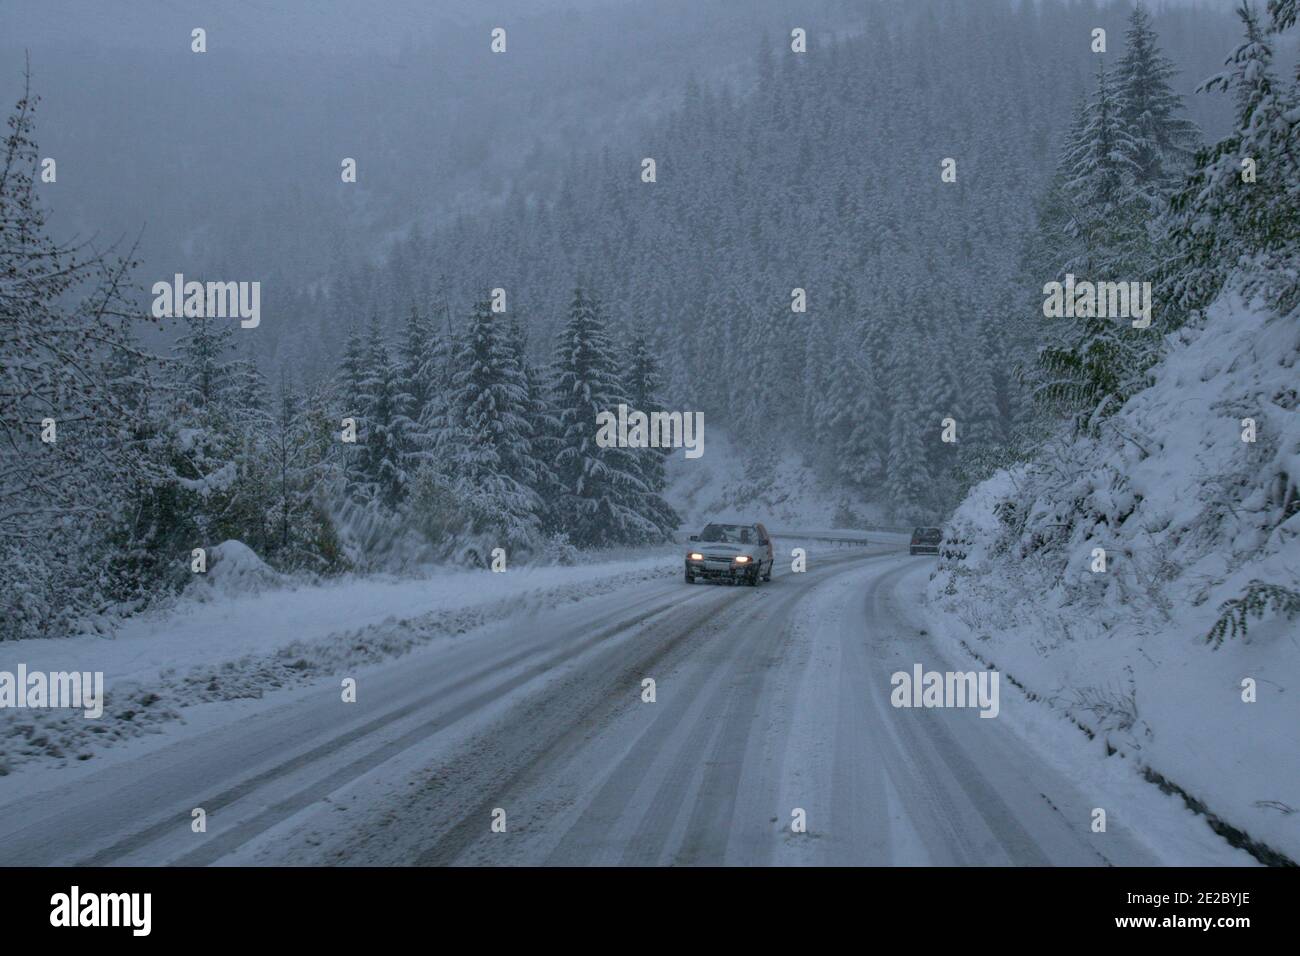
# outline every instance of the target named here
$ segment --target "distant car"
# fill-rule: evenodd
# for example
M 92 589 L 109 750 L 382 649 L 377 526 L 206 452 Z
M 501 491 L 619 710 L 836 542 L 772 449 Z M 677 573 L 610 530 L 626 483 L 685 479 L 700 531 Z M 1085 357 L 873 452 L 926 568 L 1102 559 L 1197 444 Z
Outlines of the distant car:
M 774 562 L 774 551 L 770 537 L 761 523 L 747 524 L 731 524 L 709 523 L 699 535 L 690 536 L 691 546 L 685 557 L 685 582 L 692 585 L 696 579 L 719 579 L 756 586 L 762 581 L 770 581 Z
M 916 527 L 912 534 L 909 549 L 911 555 L 926 554 L 938 554 L 943 535 L 941 528 L 927 527 Z

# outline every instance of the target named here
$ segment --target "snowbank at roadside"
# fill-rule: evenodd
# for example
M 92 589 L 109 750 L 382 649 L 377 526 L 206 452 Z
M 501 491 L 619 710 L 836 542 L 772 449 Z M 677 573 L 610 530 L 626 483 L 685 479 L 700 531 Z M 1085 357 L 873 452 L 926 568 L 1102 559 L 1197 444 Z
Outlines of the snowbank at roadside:
M 1055 443 L 1033 463 L 999 473 L 973 490 L 955 514 L 927 594 L 936 629 L 1095 736 L 1099 759 L 1114 749 L 1150 779 L 1199 806 L 1231 840 L 1254 842 L 1256 855 L 1267 860 L 1271 850 L 1300 861 L 1300 621 L 1255 587 L 1259 616 L 1248 616 L 1247 629 L 1209 640 L 1212 628 L 1257 582 L 1300 591 L 1300 516 L 1295 487 L 1300 477 L 1300 409 L 1297 404 L 1300 327 L 1223 300 L 1211 310 L 1203 329 L 1180 332 L 1150 388 L 1137 395 L 1104 427 L 1100 437 Z M 1242 441 L 1244 418 L 1255 421 L 1255 442 Z
M 34 760 L 59 762 L 89 759 L 100 747 L 157 730 L 158 726 L 181 718 L 181 709 L 204 702 L 248 698 L 314 680 L 343 668 L 394 657 L 435 638 L 459 633 L 539 607 L 555 605 L 677 574 L 680 562 L 675 548 L 588 565 L 512 568 L 502 574 L 483 570 L 443 570 L 411 578 L 352 577 L 306 586 L 277 586 L 259 570 L 260 561 L 236 541 L 221 545 L 224 569 L 169 609 L 143 614 L 124 623 L 113 639 L 91 636 L 0 643 L 0 670 L 16 674 L 20 663 L 30 672 L 103 672 L 106 695 L 103 717 L 86 719 L 79 710 L 0 709 L 0 776 Z

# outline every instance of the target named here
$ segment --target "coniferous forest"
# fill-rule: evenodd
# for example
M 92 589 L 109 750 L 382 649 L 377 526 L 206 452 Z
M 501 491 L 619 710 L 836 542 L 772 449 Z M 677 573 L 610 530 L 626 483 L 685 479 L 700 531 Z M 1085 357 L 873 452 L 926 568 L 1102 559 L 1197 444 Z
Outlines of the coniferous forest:
M 1250 261 L 1249 285 L 1282 310 L 1295 308 L 1294 76 L 1272 58 L 1291 50 L 1289 3 L 1238 11 L 1239 44 L 1205 93 L 1194 93 L 1145 7 L 1107 9 L 1111 48 L 1100 56 L 1076 41 L 1101 14 L 1075 4 L 959 4 L 935 2 L 870 5 L 851 30 L 817 39 L 814 55 L 790 56 L 784 38 L 764 35 L 738 83 L 685 80 L 671 104 L 628 141 L 523 167 L 511 187 L 473 211 L 407 225 L 353 263 L 271 287 L 261 328 L 196 316 L 161 324 L 147 315 L 146 275 L 132 243 L 59 236 L 46 222 L 41 177 L 40 64 L 34 64 L 10 117 L 3 164 L 4 451 L 0 515 L 5 637 L 56 633 L 78 615 L 138 606 L 186 586 L 191 548 L 238 539 L 275 569 L 327 574 L 428 560 L 482 563 L 498 544 L 521 556 L 669 540 L 680 519 L 666 500 L 663 450 L 594 448 L 594 413 L 615 406 L 698 409 L 758 458 L 793 449 L 823 482 L 881 507 L 897 523 L 941 519 L 971 486 L 1062 428 L 1088 428 L 1143 388 L 1162 339 L 1095 318 L 1045 324 L 1039 312 L 1043 283 L 1062 276 L 1117 273 L 1155 283 L 1155 324 L 1167 333 L 1190 321 L 1217 295 L 1236 263 Z M 1204 54 L 1199 24 L 1232 22 L 1212 12 L 1166 13 L 1184 62 Z M 1242 153 L 1280 164 L 1246 194 L 1232 175 Z M 960 423 L 960 444 L 930 440 L 948 417 Z M 641 177 L 643 155 L 655 158 L 654 182 Z M 41 441 L 44 421 L 56 423 L 58 441 Z M 1226 133 L 1207 137 L 1193 111 Z

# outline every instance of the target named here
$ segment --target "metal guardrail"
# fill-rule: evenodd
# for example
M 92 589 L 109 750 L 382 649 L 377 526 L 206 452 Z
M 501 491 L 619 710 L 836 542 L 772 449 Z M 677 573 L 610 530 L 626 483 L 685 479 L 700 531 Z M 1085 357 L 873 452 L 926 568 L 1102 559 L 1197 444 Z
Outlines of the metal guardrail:
M 879 535 L 909 535 L 913 529 L 879 526 L 863 531 L 793 531 L 771 530 L 768 532 L 775 541 L 812 541 L 838 544 L 863 546 L 883 543 Z M 675 536 L 680 543 L 688 543 L 689 534 L 697 532 L 682 530 Z
M 911 529 L 900 529 L 880 527 L 865 531 L 827 531 L 819 532 L 783 531 L 773 530 L 769 532 L 774 539 L 802 540 L 865 546 L 869 544 L 881 543 L 880 534 L 909 534 Z

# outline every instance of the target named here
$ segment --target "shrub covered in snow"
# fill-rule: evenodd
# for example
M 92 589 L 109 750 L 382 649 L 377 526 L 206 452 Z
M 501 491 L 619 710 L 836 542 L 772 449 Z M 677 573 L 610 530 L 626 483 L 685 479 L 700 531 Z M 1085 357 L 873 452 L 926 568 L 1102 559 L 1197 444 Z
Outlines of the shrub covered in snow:
M 554 565 L 570 566 L 576 564 L 579 558 L 579 552 L 571 543 L 566 533 L 561 532 L 548 537 L 545 542 L 543 552 L 546 563 Z
M 230 594 L 254 593 L 279 581 L 279 575 L 271 568 L 247 545 L 237 540 L 227 540 L 207 550 L 207 568 L 205 580 L 215 590 Z

